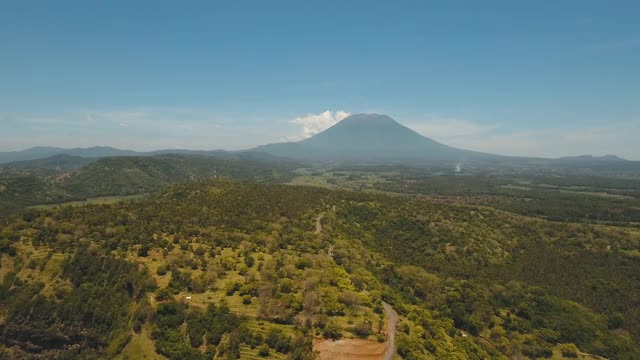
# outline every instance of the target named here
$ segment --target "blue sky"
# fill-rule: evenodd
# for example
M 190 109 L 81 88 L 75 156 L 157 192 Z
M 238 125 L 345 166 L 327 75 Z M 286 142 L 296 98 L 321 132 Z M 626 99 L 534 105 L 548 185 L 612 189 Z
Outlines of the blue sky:
M 241 1 L 172 2 L 152 1 L 23 1 L 0 3 L 0 151 L 20 149 L 36 145 L 75 146 L 108 145 L 139 150 L 163 148 L 236 149 L 312 135 L 349 113 L 372 112 L 386 113 L 427 136 L 458 147 L 506 154 L 546 156 L 613 153 L 640 161 L 640 65 L 640 1 L 500 1 L 394 2 L 326 1 L 321 2 Z

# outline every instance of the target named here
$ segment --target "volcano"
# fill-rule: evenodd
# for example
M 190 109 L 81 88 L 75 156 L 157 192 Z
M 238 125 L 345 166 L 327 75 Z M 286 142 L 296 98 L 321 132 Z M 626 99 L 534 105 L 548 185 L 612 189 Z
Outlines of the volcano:
M 422 135 L 399 123 L 387 115 L 377 114 L 354 114 L 337 123 L 324 131 L 302 141 L 270 144 L 257 147 L 255 150 L 278 156 L 301 160 L 320 161 L 398 163 L 416 163 L 459 162 L 477 160 L 499 160 L 501 156 L 459 149 L 445 145 Z

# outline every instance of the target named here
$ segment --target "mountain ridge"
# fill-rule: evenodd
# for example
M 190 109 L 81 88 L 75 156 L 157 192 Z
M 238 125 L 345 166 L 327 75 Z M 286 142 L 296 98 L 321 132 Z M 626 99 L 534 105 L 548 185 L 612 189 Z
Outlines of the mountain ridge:
M 279 162 L 288 161 L 292 160 L 279 158 L 266 153 L 249 150 L 229 151 L 220 149 L 212 150 L 172 149 L 165 149 L 149 151 L 144 151 L 124 150 L 108 146 L 99 146 L 84 148 L 70 148 L 48 147 L 37 146 L 18 151 L 0 152 L 0 166 L 12 166 L 21 167 L 30 166 L 29 162 L 48 159 L 54 160 L 57 157 L 61 157 L 89 159 L 95 160 L 110 157 L 146 156 L 169 155 L 203 156 L 212 157 L 239 158 L 249 160 Z

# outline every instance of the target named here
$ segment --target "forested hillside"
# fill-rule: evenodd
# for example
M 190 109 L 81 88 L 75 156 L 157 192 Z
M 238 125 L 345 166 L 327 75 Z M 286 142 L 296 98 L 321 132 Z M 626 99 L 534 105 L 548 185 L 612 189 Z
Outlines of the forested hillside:
M 30 205 L 59 203 L 67 201 L 114 195 L 120 196 L 153 192 L 175 183 L 194 180 L 202 180 L 217 177 L 225 177 L 271 183 L 287 181 L 291 176 L 291 171 L 297 164 L 279 159 L 260 158 L 254 161 L 250 153 L 234 157 L 227 154 L 223 157 L 180 155 L 132 156 L 104 158 L 88 161 L 84 158 L 70 158 L 66 156 L 59 156 L 43 160 L 35 160 L 8 164 L 0 167 L 0 218 Z M 68 164 L 61 167 L 54 164 Z
M 387 338 L 382 301 L 389 303 L 399 313 L 397 352 L 403 359 L 572 358 L 593 354 L 613 359 L 640 358 L 640 317 L 639 310 L 640 236 L 637 230 L 603 226 L 559 224 L 525 217 L 485 207 L 318 188 L 217 180 L 174 185 L 141 201 L 101 205 L 92 204 L 31 211 L 4 221 L 0 235 L 2 286 L 0 290 L 0 349 L 6 358 L 139 358 L 141 353 L 172 359 L 253 358 L 257 357 L 310 359 L 325 339 L 356 338 L 376 343 Z

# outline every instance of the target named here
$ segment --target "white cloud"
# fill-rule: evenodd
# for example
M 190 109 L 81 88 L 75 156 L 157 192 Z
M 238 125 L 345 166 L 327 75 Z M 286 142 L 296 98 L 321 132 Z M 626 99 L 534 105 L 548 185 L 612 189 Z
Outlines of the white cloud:
M 325 130 L 350 115 L 350 113 L 341 110 L 333 112 L 328 110 L 319 114 L 308 114 L 289 121 L 290 124 L 301 126 L 300 133 L 296 135 L 287 137 L 286 140 L 291 141 L 295 141 L 305 139 Z

